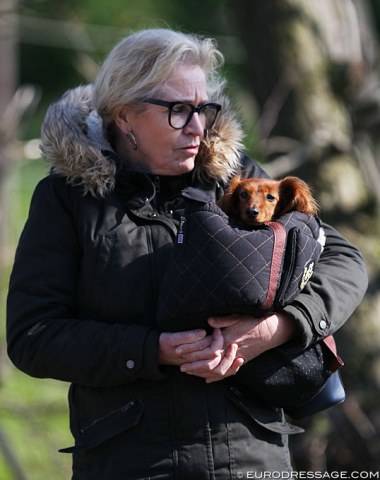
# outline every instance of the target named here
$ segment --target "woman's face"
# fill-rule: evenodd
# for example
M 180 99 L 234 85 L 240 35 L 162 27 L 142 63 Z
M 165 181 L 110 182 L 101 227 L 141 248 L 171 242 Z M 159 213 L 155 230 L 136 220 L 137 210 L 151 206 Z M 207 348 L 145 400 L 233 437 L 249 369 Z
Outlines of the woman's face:
M 181 129 L 174 129 L 169 125 L 168 116 L 168 107 L 146 103 L 142 112 L 131 109 L 126 107 L 115 120 L 118 126 L 124 134 L 132 132 L 136 140 L 137 149 L 133 150 L 126 141 L 123 145 L 128 145 L 128 153 L 124 152 L 124 157 L 128 159 L 128 166 L 136 170 L 145 171 L 159 175 L 178 175 L 187 173 L 193 169 L 195 158 L 198 152 L 199 146 L 204 134 L 204 126 L 201 122 L 197 113 L 194 113 L 189 123 Z M 191 103 L 195 106 L 208 102 L 208 97 L 206 91 L 206 79 L 203 70 L 198 66 L 182 65 L 175 72 L 170 79 L 155 95 L 155 99 L 172 102 L 176 101 Z

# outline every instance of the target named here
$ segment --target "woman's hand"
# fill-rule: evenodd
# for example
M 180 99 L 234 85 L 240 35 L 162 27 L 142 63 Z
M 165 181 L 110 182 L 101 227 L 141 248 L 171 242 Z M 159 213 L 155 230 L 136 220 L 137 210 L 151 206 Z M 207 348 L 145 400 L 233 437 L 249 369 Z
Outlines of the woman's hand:
M 277 312 L 261 318 L 257 318 L 250 315 L 238 315 L 238 314 L 221 317 L 213 317 L 208 320 L 209 324 L 214 328 L 221 328 L 225 347 L 234 343 L 238 344 L 237 356 L 243 358 L 245 363 L 249 361 L 270 349 L 274 348 L 287 342 L 297 335 L 297 328 L 293 318 L 289 315 L 282 312 Z
M 221 347 L 219 338 L 218 346 L 222 353 L 220 360 L 214 368 L 209 368 L 215 364 L 201 359 L 188 363 L 182 364 L 181 371 L 204 378 L 208 383 L 220 380 L 237 373 L 242 364 L 255 358 L 265 351 L 285 343 L 296 336 L 297 330 L 295 323 L 291 316 L 283 313 L 274 313 L 263 318 L 258 318 L 247 315 L 238 314 L 221 317 L 214 317 L 209 319 L 209 324 L 215 328 L 214 333 L 218 331 L 217 337 L 222 336 L 223 341 Z M 184 354 L 192 348 L 188 345 L 182 345 L 181 350 Z
M 212 335 L 206 336 L 206 330 L 196 330 L 173 333 L 161 333 L 159 341 L 159 347 L 158 360 L 160 364 L 173 365 L 180 366 L 181 372 L 192 374 L 206 379 L 206 382 L 220 380 L 236 373 L 244 361 L 236 357 L 237 345 L 233 344 L 224 349 L 224 341 L 220 328 L 215 328 Z M 192 373 L 194 369 L 198 373 Z
M 215 328 L 213 332 L 211 345 L 216 349 L 214 358 L 209 357 L 204 359 L 202 358 L 204 351 L 198 352 L 197 355 L 198 358 L 191 361 L 183 363 L 180 368 L 182 372 L 200 377 L 205 379 L 207 383 L 215 382 L 236 374 L 239 369 L 244 362 L 242 358 L 237 357 L 238 344 L 234 343 L 224 347 L 224 341 L 222 333 L 219 328 Z M 189 352 L 189 345 L 183 345 L 179 348 L 182 353 Z
M 204 361 L 209 364 L 210 368 L 213 368 L 220 362 L 223 351 L 223 338 L 219 329 L 215 329 L 219 332 L 208 336 L 205 330 L 193 330 L 174 333 L 163 332 L 160 336 L 159 341 L 158 360 L 160 364 L 169 365 L 175 365 L 180 366 L 187 363 L 200 361 Z

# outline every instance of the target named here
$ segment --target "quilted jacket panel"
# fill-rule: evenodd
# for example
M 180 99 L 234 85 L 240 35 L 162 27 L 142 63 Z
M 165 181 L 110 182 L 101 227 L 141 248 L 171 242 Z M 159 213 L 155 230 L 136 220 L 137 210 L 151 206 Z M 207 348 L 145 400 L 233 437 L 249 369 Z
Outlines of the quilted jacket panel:
M 303 287 L 310 276 L 323 248 L 319 240 L 320 230 L 319 220 L 298 212 L 291 212 L 278 219 L 286 231 L 286 245 L 278 253 L 281 262 L 280 275 L 276 279 L 277 293 L 273 304 L 267 305 L 267 300 L 272 271 L 275 237 L 273 229 L 268 225 L 255 230 L 246 230 L 233 224 L 224 212 L 212 201 L 190 201 L 181 225 L 177 240 L 160 291 L 157 322 L 162 329 L 168 331 L 179 331 L 194 328 L 204 328 L 208 317 L 212 315 L 223 315 L 231 313 L 251 313 L 259 315 L 290 302 Z

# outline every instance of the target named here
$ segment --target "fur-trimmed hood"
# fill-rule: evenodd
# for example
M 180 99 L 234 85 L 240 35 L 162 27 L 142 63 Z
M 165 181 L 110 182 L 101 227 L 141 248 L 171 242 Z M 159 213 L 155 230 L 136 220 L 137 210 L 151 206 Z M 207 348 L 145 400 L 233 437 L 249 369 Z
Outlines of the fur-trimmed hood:
M 94 196 L 104 196 L 114 188 L 117 166 L 112 157 L 112 147 L 103 136 L 102 120 L 94 109 L 92 98 L 92 85 L 78 87 L 65 93 L 61 99 L 49 107 L 42 126 L 40 147 L 43 155 L 52 166 L 52 173 L 66 177 L 69 183 L 83 186 L 85 193 L 89 192 Z M 230 107 L 228 100 L 224 98 L 218 100 L 222 105 L 222 110 L 213 129 L 209 132 L 202 142 L 196 161 L 194 176 L 202 180 L 214 180 L 220 182 L 227 182 L 239 169 L 243 135 L 241 127 Z

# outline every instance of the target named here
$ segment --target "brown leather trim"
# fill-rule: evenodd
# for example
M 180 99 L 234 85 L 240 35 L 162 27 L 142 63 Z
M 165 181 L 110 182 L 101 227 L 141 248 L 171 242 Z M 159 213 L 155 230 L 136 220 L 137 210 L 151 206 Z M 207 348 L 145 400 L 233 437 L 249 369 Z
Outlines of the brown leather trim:
M 286 229 L 281 223 L 277 222 L 269 222 L 265 225 L 273 230 L 274 236 L 274 243 L 272 255 L 270 275 L 270 279 L 267 296 L 263 304 L 263 308 L 267 309 L 271 307 L 274 301 L 279 282 L 282 263 L 283 256 L 285 248 L 286 240 Z
M 334 337 L 331 335 L 323 339 L 324 343 L 334 356 L 334 359 L 331 366 L 330 366 L 333 372 L 337 370 L 343 366 L 345 362 L 341 359 L 337 353 L 337 350 L 335 341 Z

